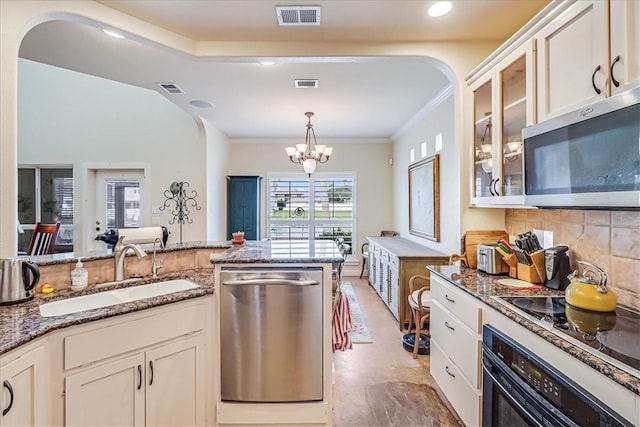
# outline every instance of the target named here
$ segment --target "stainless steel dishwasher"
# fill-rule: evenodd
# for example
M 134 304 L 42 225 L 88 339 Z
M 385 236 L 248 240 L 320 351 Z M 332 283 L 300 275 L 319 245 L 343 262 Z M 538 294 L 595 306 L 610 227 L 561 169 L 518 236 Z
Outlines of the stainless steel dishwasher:
M 322 268 L 289 268 L 244 267 L 240 268 L 223 268 L 220 274 L 221 395 L 222 401 L 251 402 L 292 402 L 321 401 L 323 397 L 323 327 Z

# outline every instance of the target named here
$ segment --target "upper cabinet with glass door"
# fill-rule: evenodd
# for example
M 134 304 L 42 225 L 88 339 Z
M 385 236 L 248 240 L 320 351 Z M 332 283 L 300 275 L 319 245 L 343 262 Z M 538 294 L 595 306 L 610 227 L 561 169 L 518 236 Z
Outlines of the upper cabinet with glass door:
M 521 131 L 525 127 L 534 123 L 535 115 L 533 92 L 534 84 L 531 71 L 533 66 L 533 42 L 530 41 L 506 57 L 482 79 L 478 80 L 472 88 L 474 93 L 474 176 L 472 204 L 477 205 L 518 205 L 523 203 L 523 168 Z
M 542 28 L 535 36 L 538 47 L 537 57 L 538 87 L 537 112 L 539 122 L 575 110 L 604 98 L 638 86 L 640 82 L 640 2 L 636 0 L 579 0 L 572 5 L 561 15 Z

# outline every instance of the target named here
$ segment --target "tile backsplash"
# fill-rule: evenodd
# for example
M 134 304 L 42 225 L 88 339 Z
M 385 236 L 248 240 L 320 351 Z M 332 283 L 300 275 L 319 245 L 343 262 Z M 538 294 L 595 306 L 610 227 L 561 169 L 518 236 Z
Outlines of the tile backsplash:
M 554 231 L 554 245 L 568 245 L 572 269 L 577 268 L 577 260 L 587 261 L 602 268 L 608 275 L 608 283 L 616 294 L 618 304 L 640 311 L 640 213 L 628 211 L 553 210 L 529 209 L 506 209 L 506 231 L 512 236 L 535 228 Z

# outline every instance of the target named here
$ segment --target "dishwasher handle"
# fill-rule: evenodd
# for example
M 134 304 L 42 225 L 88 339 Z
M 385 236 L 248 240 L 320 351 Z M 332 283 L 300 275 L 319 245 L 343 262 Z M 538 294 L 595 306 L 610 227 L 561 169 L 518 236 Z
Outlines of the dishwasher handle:
M 222 281 L 223 285 L 235 286 L 250 285 L 277 285 L 300 286 L 306 286 L 319 285 L 320 282 L 313 280 L 297 280 L 291 279 L 269 278 L 257 278 L 253 279 L 240 279 L 236 280 Z

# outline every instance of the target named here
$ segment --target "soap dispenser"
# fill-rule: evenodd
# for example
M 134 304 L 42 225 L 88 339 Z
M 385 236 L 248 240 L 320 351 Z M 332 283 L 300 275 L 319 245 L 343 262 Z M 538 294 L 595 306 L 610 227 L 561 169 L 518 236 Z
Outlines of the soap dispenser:
M 88 284 L 88 271 L 83 266 L 81 259 L 79 259 L 76 265 L 76 267 L 71 273 L 71 290 L 80 290 L 86 288 Z

